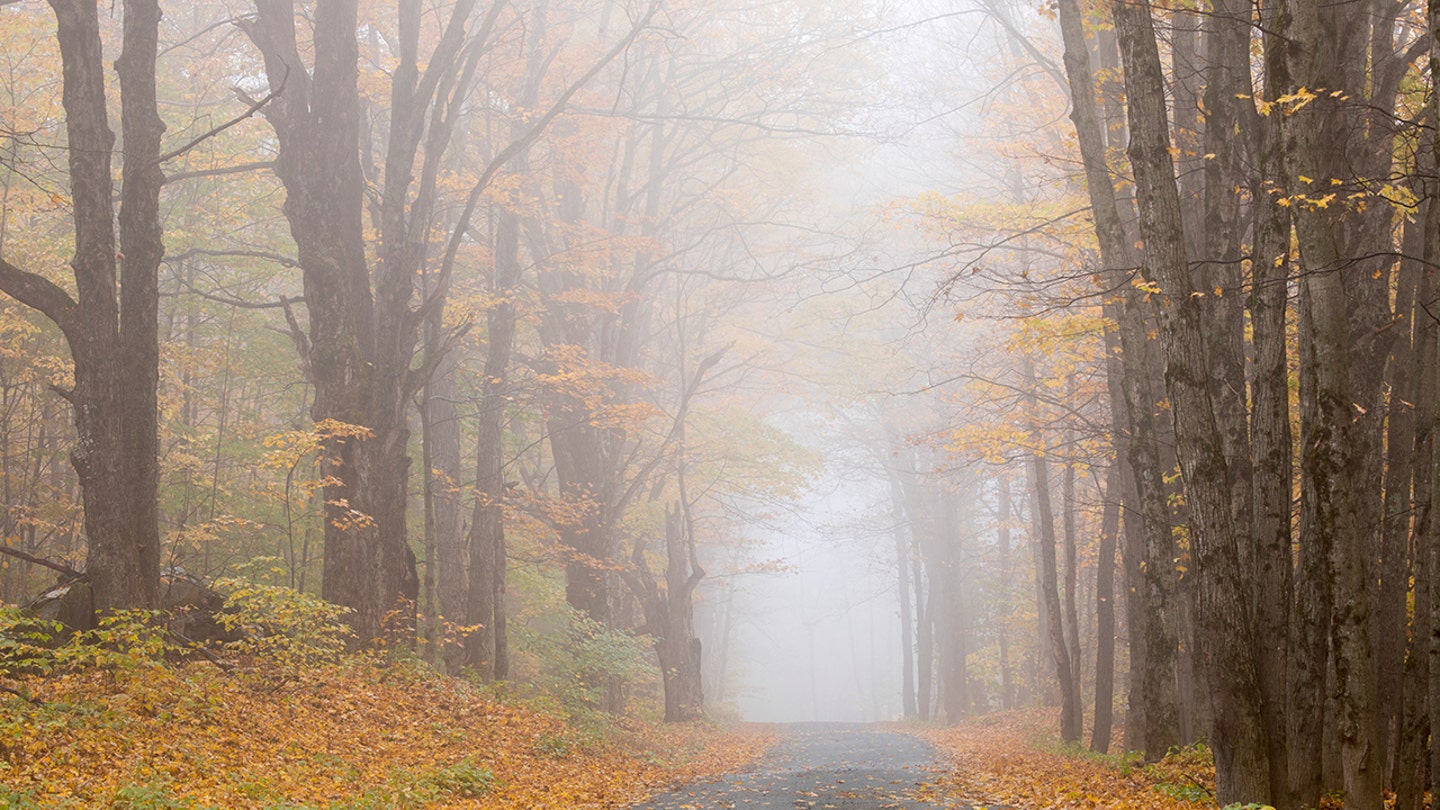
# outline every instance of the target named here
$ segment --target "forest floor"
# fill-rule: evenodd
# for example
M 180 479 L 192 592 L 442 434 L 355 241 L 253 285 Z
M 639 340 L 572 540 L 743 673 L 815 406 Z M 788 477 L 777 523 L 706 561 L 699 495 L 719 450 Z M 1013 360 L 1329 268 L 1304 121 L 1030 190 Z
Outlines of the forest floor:
M 1135 754 L 1098 755 L 1080 747 L 1063 745 L 1055 739 L 1059 717 L 1052 711 L 998 713 L 971 720 L 951 728 L 897 726 L 933 744 L 952 765 L 934 786 L 937 794 L 977 805 L 998 804 L 1033 810 L 1197 810 L 1215 807 L 1213 759 L 1202 745 L 1179 750 L 1157 763 L 1145 766 Z
M 225 671 L 206 663 L 98 670 L 20 681 L 23 695 L 0 695 L 0 809 L 113 808 L 120 810 L 321 810 L 408 810 L 412 808 L 612 808 L 640 799 L 663 787 L 741 769 L 771 746 L 775 733 L 761 726 L 721 727 L 703 722 L 671 726 L 637 720 L 564 717 L 413 664 L 374 665 L 355 662 L 282 676 L 274 671 Z

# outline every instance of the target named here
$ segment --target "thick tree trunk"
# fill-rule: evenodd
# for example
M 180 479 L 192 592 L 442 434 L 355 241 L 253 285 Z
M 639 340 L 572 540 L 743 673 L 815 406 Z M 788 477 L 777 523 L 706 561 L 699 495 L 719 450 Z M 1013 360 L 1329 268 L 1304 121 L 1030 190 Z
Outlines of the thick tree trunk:
M 1365 574 L 1370 567 L 1364 557 L 1363 527 L 1359 525 L 1357 482 L 1348 472 L 1359 468 L 1353 452 L 1359 449 L 1352 431 L 1353 415 L 1349 366 L 1346 302 L 1349 293 L 1342 274 L 1322 270 L 1303 281 L 1309 291 L 1314 335 L 1314 368 L 1318 416 L 1314 444 L 1306 460 L 1317 495 L 1318 511 L 1317 531 L 1330 539 L 1330 576 L 1334 597 L 1331 621 L 1333 657 L 1337 680 L 1340 715 L 1336 718 L 1345 766 L 1346 808 L 1374 810 L 1380 807 L 1382 787 L 1382 762 L 1377 740 L 1375 678 L 1370 630 L 1369 597 Z
M 1331 657 L 1338 691 L 1336 724 L 1343 760 L 1347 810 L 1375 810 L 1382 802 L 1383 768 L 1376 716 L 1376 676 L 1370 628 L 1375 549 L 1374 530 L 1379 524 L 1378 399 L 1388 346 L 1381 350 L 1374 328 L 1385 319 L 1385 291 L 1371 276 L 1382 271 L 1373 261 L 1357 266 L 1356 250 L 1366 252 L 1363 216 L 1302 203 L 1295 212 L 1295 227 L 1311 314 L 1316 422 L 1304 461 L 1316 494 L 1316 538 L 1329 547 Z M 1287 2 L 1285 26 L 1292 83 L 1363 94 L 1364 69 L 1341 61 L 1365 60 L 1366 42 L 1356 42 L 1368 22 L 1366 10 L 1322 8 L 1307 3 Z M 1302 189 L 1306 178 L 1344 178 L 1352 162 L 1344 147 L 1362 132 L 1352 110 L 1323 95 L 1314 103 L 1292 111 L 1284 120 L 1291 189 Z
M 88 546 L 87 569 L 95 611 L 158 607 L 160 550 L 157 509 L 158 453 L 156 394 L 158 378 L 157 268 L 164 251 L 159 213 L 160 141 L 165 128 L 157 112 L 155 92 L 156 46 L 160 9 L 153 0 L 125 1 L 122 51 L 116 63 L 121 93 L 122 171 L 117 252 L 111 161 L 114 137 L 109 127 L 98 10 L 94 0 L 52 0 L 62 61 L 67 155 L 76 250 L 71 265 L 78 295 L 76 299 L 50 281 L 0 260 L 0 290 L 53 320 L 65 336 L 74 362 L 75 387 L 62 394 L 73 406 L 77 440 L 70 456 L 81 486 Z M 125 256 L 119 263 L 120 286 L 117 303 L 117 253 Z
M 409 361 L 419 328 L 407 309 L 414 285 L 398 261 L 385 261 L 373 298 L 362 225 L 365 196 L 359 149 L 360 109 L 358 90 L 357 8 L 354 0 L 321 0 L 314 9 L 313 71 L 306 75 L 297 45 L 294 8 L 291 0 L 258 0 L 256 18 L 243 26 L 263 55 L 273 90 L 283 89 L 266 109 L 279 143 L 275 169 L 288 194 L 283 208 L 296 243 L 309 315 L 308 337 L 295 336 L 316 394 L 311 412 L 322 438 L 322 474 L 325 478 L 323 598 L 351 608 L 349 620 L 361 645 L 402 641 L 413 633 L 418 579 L 406 536 L 408 399 L 420 385 L 410 376 Z
M 1278 118 L 1241 114 L 1240 123 L 1259 154 L 1260 171 L 1251 184 L 1253 235 L 1250 291 L 1247 302 L 1253 333 L 1252 421 L 1254 586 L 1257 628 L 1257 657 L 1270 767 L 1273 802 L 1282 804 L 1289 789 L 1290 740 L 1286 708 L 1289 694 L 1290 610 L 1293 599 L 1292 502 L 1294 481 L 1286 323 L 1291 229 L 1288 211 L 1269 199 L 1269 194 L 1285 189 L 1281 135 Z M 1267 74 L 1265 85 L 1270 98 L 1275 78 Z
M 1166 361 L 1166 387 L 1174 415 L 1178 451 L 1191 519 L 1193 557 L 1198 576 L 1198 644 L 1207 658 L 1208 670 L 1226 675 L 1210 679 L 1213 725 L 1212 742 L 1217 766 L 1217 800 L 1221 803 L 1270 800 L 1269 770 L 1254 657 L 1255 637 L 1249 601 L 1244 593 L 1231 506 L 1231 488 L 1207 378 L 1203 314 L 1190 279 L 1167 129 L 1164 84 L 1149 4 L 1116 3 L 1113 8 L 1128 93 L 1131 136 L 1129 152 L 1136 179 L 1144 253 L 1140 268 L 1162 297 L 1161 332 Z

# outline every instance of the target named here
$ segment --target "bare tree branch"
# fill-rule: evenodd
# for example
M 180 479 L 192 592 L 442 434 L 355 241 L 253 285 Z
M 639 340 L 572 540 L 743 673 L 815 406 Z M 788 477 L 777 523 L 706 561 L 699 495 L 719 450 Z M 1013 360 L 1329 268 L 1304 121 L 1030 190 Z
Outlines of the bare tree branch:
M 256 161 L 232 166 L 209 169 L 180 172 L 166 176 L 164 183 L 168 184 L 184 180 L 240 173 L 259 170 L 270 169 L 275 165 L 273 161 Z
M 77 305 L 65 290 L 42 276 L 19 269 L 0 257 L 0 290 L 21 303 L 40 312 L 56 324 L 68 338 L 75 324 Z
M 86 578 L 86 574 L 63 564 L 59 563 L 4 546 L 0 546 L 0 554 L 8 555 L 26 562 L 44 567 L 60 573 L 68 577 L 71 581 L 80 580 Z
M 184 154 L 205 141 L 246 120 L 253 116 L 284 91 L 284 80 L 281 86 L 273 90 L 261 99 L 250 103 L 246 111 L 224 123 L 219 125 L 196 137 L 181 147 L 159 156 L 153 163 L 160 165 Z

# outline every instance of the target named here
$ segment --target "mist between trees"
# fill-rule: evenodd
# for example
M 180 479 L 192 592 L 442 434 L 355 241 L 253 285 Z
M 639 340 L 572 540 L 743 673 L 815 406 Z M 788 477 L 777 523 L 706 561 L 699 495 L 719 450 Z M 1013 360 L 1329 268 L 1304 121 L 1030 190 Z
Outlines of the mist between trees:
M 538 684 L 578 638 L 592 639 L 588 703 L 617 713 L 636 697 L 631 652 L 655 656 L 667 720 L 741 705 L 774 670 L 749 626 L 785 630 L 779 645 L 810 651 L 795 688 L 822 715 L 816 661 L 846 658 L 865 717 L 946 718 L 1058 702 L 1063 739 L 1160 755 L 1203 738 L 1216 756 L 1218 801 L 1306 808 L 1338 788 L 1347 808 L 1419 808 L 1440 773 L 1440 521 L 1435 520 L 1439 232 L 1435 80 L 1440 4 L 1415 0 L 964 1 L 955 5 L 627 0 L 197 2 L 161 9 L 154 0 L 0 3 L 0 483 L 4 499 L 0 600 L 22 604 L 55 582 L 70 583 L 82 623 L 115 609 L 161 607 L 176 580 L 242 575 L 342 605 L 357 645 L 412 649 L 438 668 Z M 863 601 L 864 629 L 830 632 Z

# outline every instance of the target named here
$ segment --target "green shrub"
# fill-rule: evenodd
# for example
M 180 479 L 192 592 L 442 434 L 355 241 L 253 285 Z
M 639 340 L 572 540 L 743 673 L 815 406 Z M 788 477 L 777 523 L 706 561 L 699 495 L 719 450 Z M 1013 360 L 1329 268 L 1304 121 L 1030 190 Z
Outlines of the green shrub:
M 64 629 L 61 623 L 34 618 L 15 608 L 0 608 L 0 678 L 26 674 L 49 674 L 58 670 L 104 669 L 111 670 L 135 670 L 161 666 L 166 655 L 177 648 L 167 641 L 165 628 L 158 612 L 143 610 L 116 611 L 100 617 L 97 628 L 71 635 L 65 643 L 59 643 Z
M 448 800 L 481 798 L 494 788 L 497 780 L 489 770 L 467 758 L 458 763 L 421 774 L 399 769 L 391 773 L 385 786 L 368 789 L 356 797 L 331 804 L 327 810 L 409 810 L 428 806 Z
M 539 736 L 533 746 L 533 750 L 537 753 L 552 759 L 564 759 L 570 752 L 570 742 L 563 736 L 549 733 Z
M 348 647 L 354 635 L 342 619 L 349 609 L 325 601 L 316 596 L 280 586 L 261 584 L 238 579 L 223 579 L 215 583 L 215 588 L 226 596 L 226 602 L 216 620 L 227 631 L 241 637 L 227 646 L 238 652 L 267 660 L 284 667 L 302 668 L 338 660 Z
M 648 639 L 607 627 L 575 610 L 568 610 L 565 624 L 558 632 L 541 633 L 521 625 L 516 632 L 518 639 L 537 660 L 535 682 L 540 689 L 557 701 L 563 713 L 572 718 L 598 709 L 604 704 L 605 692 L 611 683 L 653 682 L 659 678 Z
M 59 667 L 74 669 L 96 668 L 118 670 L 131 670 L 161 666 L 166 655 L 179 649 L 167 640 L 164 620 L 159 611 L 132 609 L 112 612 L 100 617 L 95 628 L 76 635 L 64 646 L 56 650 L 56 660 Z
M 477 765 L 468 758 L 456 764 L 444 767 L 418 777 L 417 784 L 428 800 L 436 800 L 444 798 L 481 798 L 494 788 L 496 779 L 492 772 L 482 766 Z
M 116 792 L 112 805 L 113 810 L 198 810 L 200 806 L 192 800 L 175 798 L 171 794 L 166 782 L 157 780 L 143 785 L 125 785 Z
M 39 810 L 42 806 L 34 798 L 31 792 L 19 792 L 0 784 L 0 810 Z
M 47 674 L 55 668 L 54 650 L 50 647 L 64 627 L 60 622 L 41 620 L 27 614 L 19 608 L 0 606 L 0 678 L 29 673 Z M 7 801 L 6 795 L 0 792 L 0 801 Z M 0 808 L 7 806 L 0 803 Z

